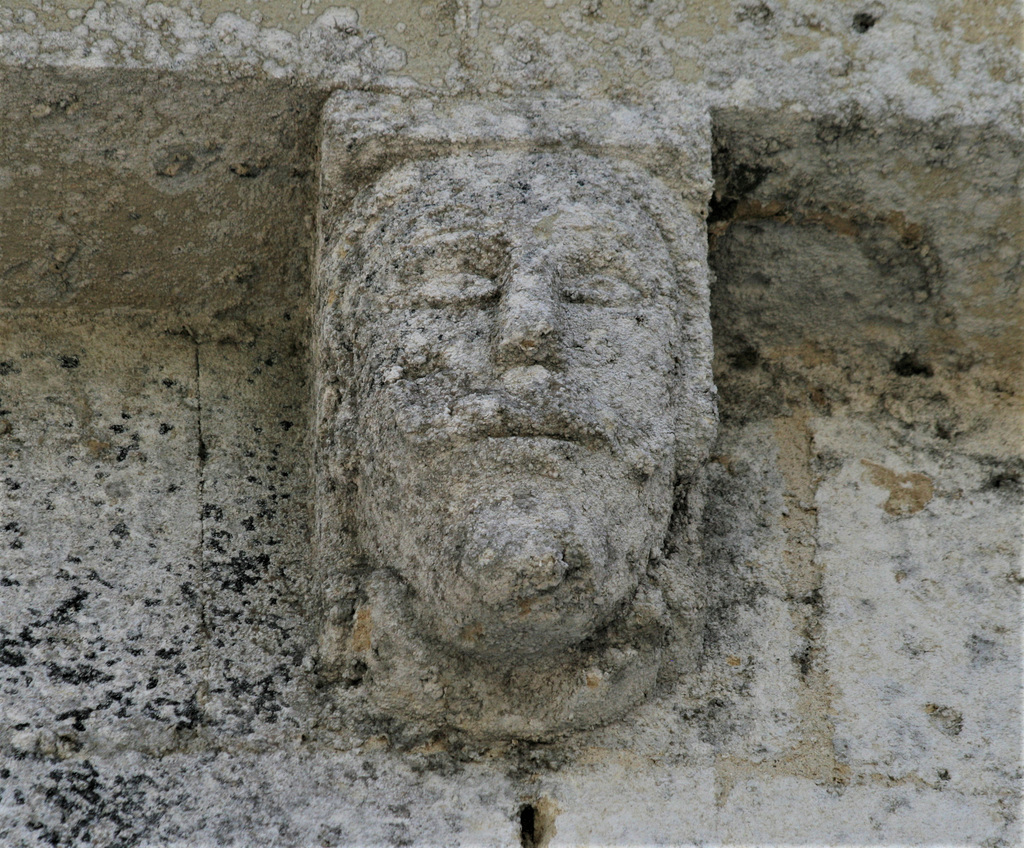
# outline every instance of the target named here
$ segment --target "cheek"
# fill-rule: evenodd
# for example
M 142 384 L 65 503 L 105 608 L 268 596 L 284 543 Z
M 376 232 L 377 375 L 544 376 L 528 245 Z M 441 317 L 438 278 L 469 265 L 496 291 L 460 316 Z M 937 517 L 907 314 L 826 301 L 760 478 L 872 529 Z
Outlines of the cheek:
M 671 370 L 670 346 L 677 328 L 669 315 L 631 310 L 594 309 L 586 313 L 580 311 L 567 315 L 567 340 L 574 361 L 587 368 L 599 368 L 612 373 L 618 371 L 640 379 L 649 372 L 668 374 Z
M 478 309 L 468 309 L 437 323 L 437 347 L 441 359 L 442 367 L 456 374 L 471 374 L 488 370 L 491 362 L 491 348 L 494 325 L 493 315 L 489 311 Z
M 396 379 L 411 380 L 446 371 L 470 373 L 485 366 L 488 361 L 493 322 L 490 315 L 480 310 L 466 310 L 451 314 L 440 310 L 422 310 L 390 321 L 373 335 L 366 359 L 369 371 L 375 369 L 392 381 Z

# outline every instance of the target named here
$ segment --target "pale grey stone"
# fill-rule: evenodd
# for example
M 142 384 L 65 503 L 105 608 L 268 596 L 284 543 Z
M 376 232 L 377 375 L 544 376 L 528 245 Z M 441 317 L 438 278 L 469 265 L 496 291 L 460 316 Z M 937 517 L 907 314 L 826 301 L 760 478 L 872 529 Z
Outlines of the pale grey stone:
M 836 791 L 799 778 L 778 776 L 767 789 L 762 781 L 744 780 L 732 788 L 724 802 L 718 824 L 716 837 L 731 844 L 866 844 L 881 845 L 904 844 L 959 844 L 982 845 L 1012 844 L 1013 835 L 1006 830 L 1003 812 L 991 799 L 953 791 L 939 793 L 913 785 L 882 788 L 868 785 Z
M 823 564 L 830 674 L 835 682 L 834 719 L 838 757 L 852 766 L 896 780 L 913 776 L 926 785 L 968 792 L 1016 793 L 1020 731 L 1020 667 L 1018 654 L 1020 625 L 1020 493 L 1017 487 L 992 485 L 992 471 L 973 461 L 936 458 L 923 451 L 880 449 L 877 431 L 860 423 L 839 419 L 815 425 L 818 449 L 843 459 L 818 489 L 819 556 Z
M 0 763 L 0 840 L 6 845 L 47 844 L 161 846 L 254 845 L 308 846 L 341 845 L 519 846 L 519 801 L 507 778 L 489 766 L 466 765 L 453 772 L 435 757 L 416 756 L 400 759 L 366 751 L 320 753 L 282 749 L 270 754 L 197 752 L 155 758 L 131 753 L 95 760 L 83 759 L 55 762 L 35 758 Z
M 1 438 L 3 566 L 0 576 L 1 738 L 22 753 L 57 757 L 127 746 L 156 750 L 172 747 L 194 730 L 198 717 L 197 699 L 205 676 L 201 641 L 203 578 L 197 559 L 199 532 L 195 356 L 191 342 L 139 327 L 119 327 L 72 321 L 57 329 L 51 316 L 18 316 L 3 322 L 2 404 L 9 427 Z
M 874 1 L 856 10 L 796 0 L 733 4 L 532 4 L 521 21 L 515 3 L 375 4 L 329 11 L 302 36 L 272 28 L 294 13 L 296 32 L 322 10 L 261 3 L 265 22 L 168 4 L 104 3 L 82 10 L 19 0 L 0 10 L 0 112 L 0 305 L 0 460 L 16 472 L 0 482 L 0 621 L 5 630 L 0 679 L 0 843 L 14 845 L 409 844 L 524 845 L 527 811 L 554 844 L 1019 844 L 1020 328 L 1019 71 L 1013 51 L 1020 9 Z M 317 413 L 300 414 L 304 351 L 295 331 L 307 306 L 313 217 L 340 222 L 354 195 L 406 160 L 503 149 L 557 153 L 565 126 L 595 159 L 628 160 L 682 193 L 687 141 L 701 157 L 710 148 L 688 119 L 647 131 L 672 115 L 705 113 L 712 115 L 715 185 L 710 217 L 715 374 L 723 420 L 708 474 L 702 545 L 710 598 L 697 674 L 666 675 L 623 720 L 552 743 L 460 747 L 457 738 L 405 739 L 400 726 L 358 710 L 359 667 L 343 669 L 340 697 L 312 662 L 312 633 L 325 620 L 311 587 L 341 597 L 367 574 L 342 544 L 333 571 L 312 560 L 302 510 L 316 499 L 301 472 Z M 123 408 L 133 417 L 94 458 L 82 434 L 116 425 Z M 314 192 L 318 109 L 336 84 L 326 110 L 321 186 Z M 377 90 L 456 94 L 452 99 L 399 97 L 390 113 Z M 62 673 L 91 667 L 116 679 L 79 686 Z M 520 113 L 494 122 L 493 94 L 507 94 Z M 54 350 L 79 358 L 79 368 L 43 367 Z M 397 47 L 409 47 L 408 79 L 393 76 L 403 60 Z M 359 606 L 336 606 L 337 621 L 350 622 Z M 46 427 L 26 437 L 23 420 Z
M 478 151 L 401 164 L 358 193 L 341 223 L 328 216 L 321 226 L 317 367 L 320 563 L 334 571 L 351 534 L 372 572 L 361 576 L 352 565 L 346 594 L 327 593 L 321 666 L 347 693 L 356 677 L 379 711 L 394 717 L 419 719 L 438 732 L 452 726 L 475 736 L 543 738 L 609 721 L 648 694 L 656 681 L 666 639 L 674 636 L 679 672 L 695 671 L 705 602 L 696 541 L 702 468 L 715 427 L 703 228 L 691 208 L 704 183 L 689 184 L 689 205 L 632 163 L 577 152 L 527 153 L 486 147 L 535 130 L 509 103 L 439 115 L 437 127 L 422 118 L 409 135 L 440 149 L 463 139 Z M 358 167 L 341 159 L 341 144 L 363 168 L 369 155 L 391 159 L 412 154 L 367 115 L 371 133 L 343 135 L 325 144 L 338 178 Z M 608 145 L 621 145 L 625 125 L 645 126 L 641 116 L 604 110 L 620 122 L 604 130 Z M 424 103 L 401 104 L 391 97 L 376 108 L 387 118 L 418 114 Z M 527 112 L 578 143 L 540 104 Z M 331 197 L 352 193 L 344 185 L 331 187 Z

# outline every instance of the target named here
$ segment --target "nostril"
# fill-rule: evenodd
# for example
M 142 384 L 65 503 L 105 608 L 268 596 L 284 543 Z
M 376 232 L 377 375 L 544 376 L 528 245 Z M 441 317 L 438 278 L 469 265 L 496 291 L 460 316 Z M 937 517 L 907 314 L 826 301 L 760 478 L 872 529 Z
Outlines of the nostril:
M 502 341 L 502 347 L 507 349 L 516 350 L 529 354 L 536 353 L 552 334 L 552 327 L 546 323 L 529 328 L 524 331 L 508 333 Z
M 530 304 L 530 309 L 522 308 L 505 312 L 501 319 L 496 346 L 499 357 L 507 362 L 532 362 L 557 356 L 557 340 L 556 323 L 547 315 L 538 314 L 537 304 Z

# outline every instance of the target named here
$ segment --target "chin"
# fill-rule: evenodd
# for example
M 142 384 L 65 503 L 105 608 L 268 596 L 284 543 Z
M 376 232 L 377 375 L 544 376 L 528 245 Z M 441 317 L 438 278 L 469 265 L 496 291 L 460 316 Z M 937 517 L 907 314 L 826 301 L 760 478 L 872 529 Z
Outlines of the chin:
M 460 653 L 497 660 L 504 656 L 548 656 L 571 650 L 589 639 L 612 620 L 635 591 L 647 560 L 622 549 L 600 520 L 584 514 L 563 499 L 535 496 L 518 501 L 503 501 L 475 511 L 468 521 L 448 527 L 448 544 L 441 543 L 430 570 L 413 578 L 422 608 L 430 609 L 425 624 L 443 642 Z

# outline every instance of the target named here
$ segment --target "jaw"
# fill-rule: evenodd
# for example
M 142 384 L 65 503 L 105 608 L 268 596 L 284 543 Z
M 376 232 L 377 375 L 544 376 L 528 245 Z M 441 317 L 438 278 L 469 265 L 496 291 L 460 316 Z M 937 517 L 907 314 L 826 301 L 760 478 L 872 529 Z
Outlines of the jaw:
M 476 506 L 465 503 L 448 504 L 454 511 L 425 525 L 409 528 L 401 535 L 417 537 L 419 544 L 415 566 L 398 570 L 414 594 L 411 611 L 434 640 L 459 653 L 500 661 L 515 658 L 548 656 L 576 648 L 610 623 L 634 593 L 646 567 L 649 549 L 645 534 L 636 534 L 637 521 L 622 520 L 581 496 L 579 490 L 570 492 L 559 486 L 535 486 L 528 493 L 521 489 Z M 630 529 L 641 545 L 630 546 Z
M 422 441 L 389 427 L 387 451 L 375 451 L 361 463 L 360 531 L 363 547 L 379 565 L 397 573 L 411 590 L 410 611 L 432 640 L 457 653 L 507 663 L 509 658 L 550 656 L 578 647 L 614 619 L 636 591 L 652 549 L 659 546 L 667 531 L 672 495 L 670 480 L 654 476 L 640 482 L 635 466 L 606 449 L 595 449 L 567 439 L 533 435 L 456 439 L 443 433 Z

